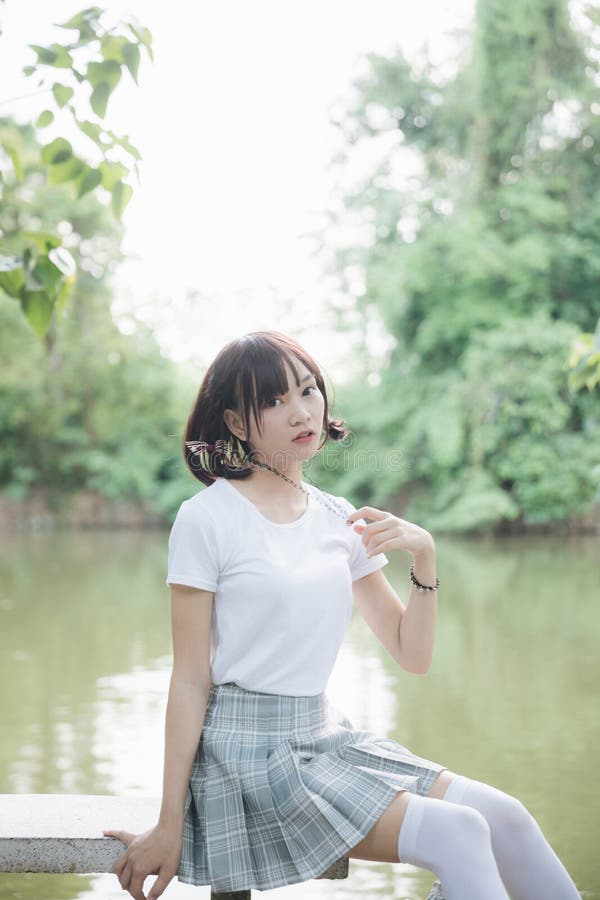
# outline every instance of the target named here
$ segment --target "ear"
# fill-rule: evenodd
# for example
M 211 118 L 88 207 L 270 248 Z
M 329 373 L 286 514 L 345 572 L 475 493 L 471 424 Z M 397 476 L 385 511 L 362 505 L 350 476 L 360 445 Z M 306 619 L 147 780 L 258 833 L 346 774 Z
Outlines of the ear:
M 228 409 L 224 410 L 223 417 L 230 431 L 241 440 L 245 440 L 243 425 L 238 414 L 233 410 Z

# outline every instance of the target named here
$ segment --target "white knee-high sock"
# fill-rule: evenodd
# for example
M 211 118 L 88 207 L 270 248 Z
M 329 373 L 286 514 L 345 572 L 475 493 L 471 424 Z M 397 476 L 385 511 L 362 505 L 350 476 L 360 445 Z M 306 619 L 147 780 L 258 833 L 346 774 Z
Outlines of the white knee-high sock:
M 487 784 L 462 776 L 456 776 L 451 782 L 445 794 L 444 801 L 471 807 L 479 811 L 486 819 L 490 827 L 492 846 L 501 877 L 513 900 L 546 900 L 550 897 L 554 900 L 579 900 L 580 894 L 562 863 L 544 836 L 537 822 L 518 799 Z
M 472 808 L 454 805 L 438 799 L 425 797 L 410 793 L 398 839 L 398 854 L 399 860 L 433 871 L 441 881 L 446 900 L 509 900 L 498 871 L 491 844 L 489 827 L 484 817 Z M 458 810 L 465 815 L 455 815 Z

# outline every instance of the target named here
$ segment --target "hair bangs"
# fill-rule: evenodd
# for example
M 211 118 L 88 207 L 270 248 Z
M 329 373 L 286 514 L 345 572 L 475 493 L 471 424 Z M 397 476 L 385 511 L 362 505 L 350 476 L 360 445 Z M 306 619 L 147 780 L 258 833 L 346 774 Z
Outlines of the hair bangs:
M 251 412 L 262 437 L 262 411 L 265 404 L 275 396 L 286 394 L 290 388 L 285 368 L 286 361 L 295 376 L 296 385 L 299 386 L 300 380 L 297 364 L 299 358 L 289 353 L 283 348 L 265 340 L 260 347 L 249 348 L 252 352 L 248 353 L 238 373 L 236 385 L 236 404 L 244 423 L 244 427 L 248 433 Z M 301 360 L 317 379 L 319 374 L 313 371 L 312 360 Z
M 241 418 L 246 436 L 251 432 L 250 424 L 253 417 L 258 431 L 262 437 L 263 410 L 274 396 L 287 394 L 291 386 L 287 383 L 286 362 L 293 373 L 298 387 L 300 383 L 299 362 L 311 372 L 324 399 L 324 412 L 321 426 L 326 435 L 319 449 L 329 440 L 340 441 L 350 433 L 343 419 L 337 420 L 330 417 L 326 386 L 319 365 L 293 337 L 274 331 L 258 331 L 247 333 L 225 345 L 208 367 L 184 430 L 182 446 L 185 463 L 196 478 L 208 486 L 218 477 L 233 478 L 246 478 L 254 471 L 248 464 L 233 468 L 226 466 L 223 456 L 216 448 L 218 442 L 227 443 L 232 436 L 222 414 L 229 408 L 235 409 Z M 215 448 L 210 454 L 199 457 L 185 443 L 205 441 Z M 245 451 L 251 450 L 248 441 L 241 441 Z

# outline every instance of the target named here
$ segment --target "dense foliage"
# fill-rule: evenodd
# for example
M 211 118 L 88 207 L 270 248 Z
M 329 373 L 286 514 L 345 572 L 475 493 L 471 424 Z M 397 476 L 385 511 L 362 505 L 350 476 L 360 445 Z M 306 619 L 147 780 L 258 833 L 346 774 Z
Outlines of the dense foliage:
M 375 316 L 396 342 L 383 366 L 371 360 L 382 381 L 340 393 L 341 406 L 347 398 L 358 439 L 346 454 L 341 489 L 381 503 L 396 493 L 408 502 L 404 514 L 433 528 L 470 529 L 557 523 L 586 512 L 600 496 L 600 404 L 596 389 L 600 343 L 600 116 L 597 40 L 598 28 L 589 17 L 577 24 L 569 20 L 566 0 L 541 0 L 524 8 L 520 0 L 479 0 L 470 53 L 464 52 L 453 77 L 444 81 L 424 62 L 417 71 L 400 53 L 389 59 L 371 54 L 368 74 L 355 83 L 355 98 L 339 122 L 350 148 L 340 159 L 347 164 L 355 147 L 368 143 L 385 147 L 380 164 L 344 201 L 344 212 L 333 223 L 351 216 L 370 227 L 367 239 L 339 249 L 334 262 L 348 291 L 354 291 L 364 330 Z M 364 465 L 365 449 L 394 448 L 401 464 Z M 347 314 L 337 310 L 338 324 L 343 327 Z
M 133 169 L 138 174 L 139 153 L 126 136 L 114 134 L 104 121 L 109 100 L 125 70 L 137 82 L 141 46 L 152 59 L 152 40 L 149 30 L 133 20 L 106 26 L 103 21 L 103 9 L 91 6 L 57 27 L 78 34 L 66 43 L 53 43 L 48 46 L 30 45 L 35 54 L 35 62 L 24 69 L 26 77 L 37 79 L 37 85 L 48 98 L 48 107 L 37 116 L 36 127 L 41 131 L 51 127 L 55 136 L 41 146 L 31 143 L 24 147 L 18 130 L 4 127 L 0 132 L 0 290 L 17 301 L 30 326 L 38 336 L 46 335 L 53 317 L 63 314 L 76 274 L 75 260 L 57 232 L 58 220 L 51 220 L 46 212 L 47 230 L 42 231 L 34 223 L 24 227 L 21 221 L 17 192 L 3 189 L 6 181 L 24 182 L 26 163 L 24 154 L 36 153 L 38 173 L 51 184 L 64 184 L 78 200 L 91 192 L 107 197 L 114 216 L 120 218 L 134 191 L 128 179 Z M 87 147 L 82 155 L 60 131 L 65 121 L 62 111 L 67 112 L 71 128 Z M 62 125 L 56 129 L 57 113 Z
M 355 96 L 338 123 L 344 138 L 343 166 L 366 144 L 378 148 L 380 161 L 354 190 L 343 195 L 342 213 L 331 213 L 331 225 L 357 223 L 356 238 L 339 247 L 331 263 L 354 307 L 333 309 L 337 328 L 348 329 L 349 352 L 364 360 L 364 372 L 357 382 L 337 389 L 334 415 L 343 415 L 355 433 L 342 446 L 330 444 L 305 470 L 308 479 L 356 501 L 393 509 L 433 531 L 462 531 L 559 525 L 589 512 L 599 498 L 600 266 L 600 104 L 597 91 L 599 17 L 593 7 L 572 22 L 566 0 L 537 0 L 525 10 L 519 0 L 478 0 L 474 33 L 458 54 L 454 75 L 443 77 L 427 60 L 369 55 L 369 72 L 355 82 Z M 0 487 L 5 494 L 22 499 L 43 488 L 53 503 L 66 502 L 78 490 L 92 489 L 108 498 L 144 503 L 170 517 L 182 499 L 196 489 L 180 458 L 181 430 L 197 384 L 186 383 L 142 322 L 124 335 L 111 317 L 112 275 L 121 258 L 120 214 L 132 188 L 126 180 L 139 155 L 127 139 L 113 134 L 103 120 L 108 99 L 125 69 L 136 78 L 140 46 L 151 52 L 150 34 L 138 24 L 104 28 L 101 9 L 93 6 L 64 25 L 79 37 L 65 44 L 33 49 L 52 79 L 60 68 L 74 83 L 56 78 L 49 93 L 98 151 L 95 160 L 42 137 L 55 115 L 50 108 L 28 127 L 0 119 L 1 208 L 0 321 Z M 376 358 L 363 341 L 375 322 L 393 340 L 386 358 Z M 71 94 L 84 82 L 92 92 L 90 118 L 83 118 Z M 351 337 L 358 311 L 360 338 Z
M 50 184 L 40 175 L 35 130 L 0 119 L 0 134 L 9 134 L 22 148 L 23 179 L 7 179 L 4 185 L 6 208 L 17 210 L 21 227 L 44 230 L 56 222 L 63 241 L 76 262 L 78 275 L 71 297 L 59 321 L 54 318 L 42 341 L 34 335 L 16 303 L 6 298 L 0 305 L 0 358 L 3 364 L 0 385 L 0 483 L 6 496 L 27 498 L 33 490 L 43 490 L 52 506 L 58 507 L 79 490 L 88 489 L 115 500 L 148 501 L 152 509 L 167 516 L 190 489 L 180 463 L 179 441 L 189 398 L 173 363 L 162 355 L 151 332 L 142 322 L 133 322 L 133 333 L 124 335 L 111 318 L 112 274 L 121 257 L 120 244 L 122 227 L 93 193 L 76 199 L 64 184 Z

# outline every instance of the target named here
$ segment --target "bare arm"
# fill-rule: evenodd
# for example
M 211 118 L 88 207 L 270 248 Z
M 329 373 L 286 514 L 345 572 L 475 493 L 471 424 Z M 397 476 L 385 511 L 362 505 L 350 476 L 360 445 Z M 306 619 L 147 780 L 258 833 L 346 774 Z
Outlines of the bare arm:
M 173 664 L 165 720 L 165 744 L 163 778 L 163 793 L 159 824 L 182 830 L 185 799 L 193 762 L 201 735 L 211 683 L 210 662 L 210 636 L 214 593 L 182 585 L 171 585 L 173 652 Z
M 437 591 L 418 591 L 415 585 L 411 584 L 407 603 L 399 627 L 400 661 L 402 666 L 409 671 L 418 674 L 425 674 L 431 665 L 434 646 L 437 614 Z M 421 584 L 430 585 L 435 584 L 436 574 L 436 558 L 435 547 L 433 546 L 413 555 L 415 577 Z
M 182 847 L 185 799 L 193 762 L 201 736 L 211 682 L 210 661 L 210 639 L 214 593 L 182 585 L 171 585 L 173 652 L 174 658 L 165 719 L 165 744 L 162 803 L 157 826 L 139 835 L 113 829 L 103 831 L 105 835 L 119 838 L 128 848 L 116 861 L 114 870 L 122 887 L 137 900 L 156 900 L 177 873 Z M 151 874 L 159 875 L 145 899 L 143 891 L 144 879 Z
M 354 604 L 371 629 L 394 660 L 407 671 L 417 674 L 426 674 L 431 664 L 434 645 L 437 610 L 437 592 L 418 592 L 415 586 L 411 584 L 406 606 L 380 569 L 352 582 Z M 434 584 L 436 575 L 435 550 L 434 546 L 413 555 L 415 577 L 423 584 Z

